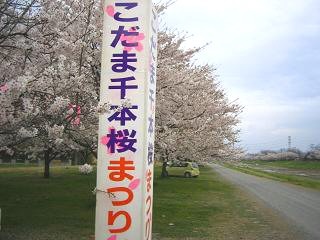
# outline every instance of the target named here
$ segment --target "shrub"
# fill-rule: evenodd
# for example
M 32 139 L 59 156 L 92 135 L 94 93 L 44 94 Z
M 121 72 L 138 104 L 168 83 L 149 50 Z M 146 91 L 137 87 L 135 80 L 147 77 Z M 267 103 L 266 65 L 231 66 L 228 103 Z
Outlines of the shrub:
M 82 174 L 88 174 L 92 172 L 93 171 L 93 167 L 92 166 L 88 164 L 84 164 L 84 165 L 79 166 L 79 172 Z

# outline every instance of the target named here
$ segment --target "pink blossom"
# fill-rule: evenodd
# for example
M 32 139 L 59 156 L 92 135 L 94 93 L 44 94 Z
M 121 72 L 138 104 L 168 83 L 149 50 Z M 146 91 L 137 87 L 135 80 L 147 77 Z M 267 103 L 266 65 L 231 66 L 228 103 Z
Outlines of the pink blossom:
M 8 91 L 9 89 L 7 84 L 3 84 L 5 85 L 1 85 L 0 88 L 0 92 L 4 93 Z
M 120 39 L 122 41 L 126 41 L 128 43 L 138 43 L 138 46 L 134 47 L 124 47 L 124 51 L 125 50 L 129 52 L 134 49 L 138 51 L 139 52 L 143 51 L 144 48 L 142 43 L 141 41 L 145 39 L 145 37 L 144 33 L 139 33 L 138 36 L 126 36 L 122 35 Z M 133 28 L 132 28 L 128 31 L 131 32 L 135 32 L 137 31 Z
M 74 104 L 69 104 L 69 110 L 75 110 L 76 112 L 76 116 L 74 117 L 72 112 L 72 114 L 68 114 L 66 118 L 71 124 L 76 126 L 80 125 L 81 121 L 80 117 L 81 113 L 81 106 L 73 105 Z

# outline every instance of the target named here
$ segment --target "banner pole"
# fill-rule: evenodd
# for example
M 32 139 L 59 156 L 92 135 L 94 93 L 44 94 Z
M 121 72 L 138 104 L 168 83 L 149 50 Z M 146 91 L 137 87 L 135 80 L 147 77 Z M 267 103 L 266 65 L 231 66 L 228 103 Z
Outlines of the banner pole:
M 97 175 L 95 240 L 150 240 L 152 236 L 153 173 L 154 153 L 155 116 L 157 49 L 157 14 L 151 1 L 135 0 L 104 0 L 104 15 L 101 71 L 100 106 L 110 106 L 110 110 L 99 114 L 99 135 L 98 152 Z

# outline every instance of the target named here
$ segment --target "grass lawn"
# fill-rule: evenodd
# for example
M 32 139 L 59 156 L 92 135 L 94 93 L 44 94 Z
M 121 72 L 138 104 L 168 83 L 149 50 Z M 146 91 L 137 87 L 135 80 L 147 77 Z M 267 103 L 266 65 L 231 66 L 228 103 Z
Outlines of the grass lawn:
M 42 178 L 43 174 L 43 169 L 38 167 L 20 167 L 0 168 L 0 206 L 2 209 L 2 231 L 3 238 L 0 239 L 49 239 L 87 239 L 92 234 L 94 226 L 94 219 L 95 197 L 91 192 L 95 185 L 95 175 L 80 175 L 77 168 L 68 168 L 56 167 L 52 168 L 52 178 L 48 179 Z
M 246 161 L 247 165 L 243 166 L 239 165 L 227 164 L 225 166 L 245 173 L 257 176 L 271 179 L 289 183 L 305 187 L 316 189 L 320 190 L 320 179 L 316 179 L 305 176 L 299 176 L 287 173 L 269 172 L 261 170 L 256 168 L 252 162 L 249 165 Z M 290 169 L 301 170 L 299 169 L 308 170 L 312 170 L 317 169 L 319 163 L 315 162 L 305 162 L 283 161 L 283 163 L 279 162 L 264 162 L 260 165 L 269 166 L 280 167 Z M 254 160 L 255 164 L 260 164 L 261 161 L 255 161 Z M 302 165 L 305 163 L 307 165 Z
M 255 160 L 253 161 L 244 161 L 245 163 L 250 164 L 256 164 L 264 166 L 278 167 L 291 169 L 302 170 L 320 170 L 320 161 L 290 161 L 286 160 L 276 161 L 269 161 Z
M 154 239 L 218 239 L 243 239 L 247 240 L 260 239 L 291 239 L 286 231 L 287 226 L 257 204 L 230 185 L 221 180 L 214 172 L 208 168 L 201 169 L 201 177 L 188 179 L 182 178 L 176 178 L 160 179 L 160 168 L 157 168 L 154 189 L 154 221 L 153 225 Z M 79 240 L 84 239 L 89 240 L 94 233 L 95 196 L 90 193 L 95 185 L 95 174 L 87 175 L 80 175 L 77 168 L 52 167 L 52 177 L 48 179 L 42 179 L 42 168 L 36 167 L 0 167 L 0 206 L 2 210 L 2 230 L 0 234 L 0 240 Z

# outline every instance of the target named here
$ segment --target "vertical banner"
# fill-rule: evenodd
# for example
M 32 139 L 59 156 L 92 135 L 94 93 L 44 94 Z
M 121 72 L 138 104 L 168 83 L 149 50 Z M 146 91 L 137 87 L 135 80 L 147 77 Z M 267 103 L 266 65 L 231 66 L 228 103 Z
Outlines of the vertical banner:
M 104 29 L 102 50 L 101 75 L 100 105 L 106 104 L 111 106 L 111 111 L 107 113 L 102 113 L 99 118 L 99 134 L 97 180 L 96 223 L 95 230 L 95 240 L 150 240 L 152 236 L 153 175 L 154 151 L 155 116 L 156 78 L 157 44 L 157 14 L 151 1 L 141 0 L 104 0 Z

